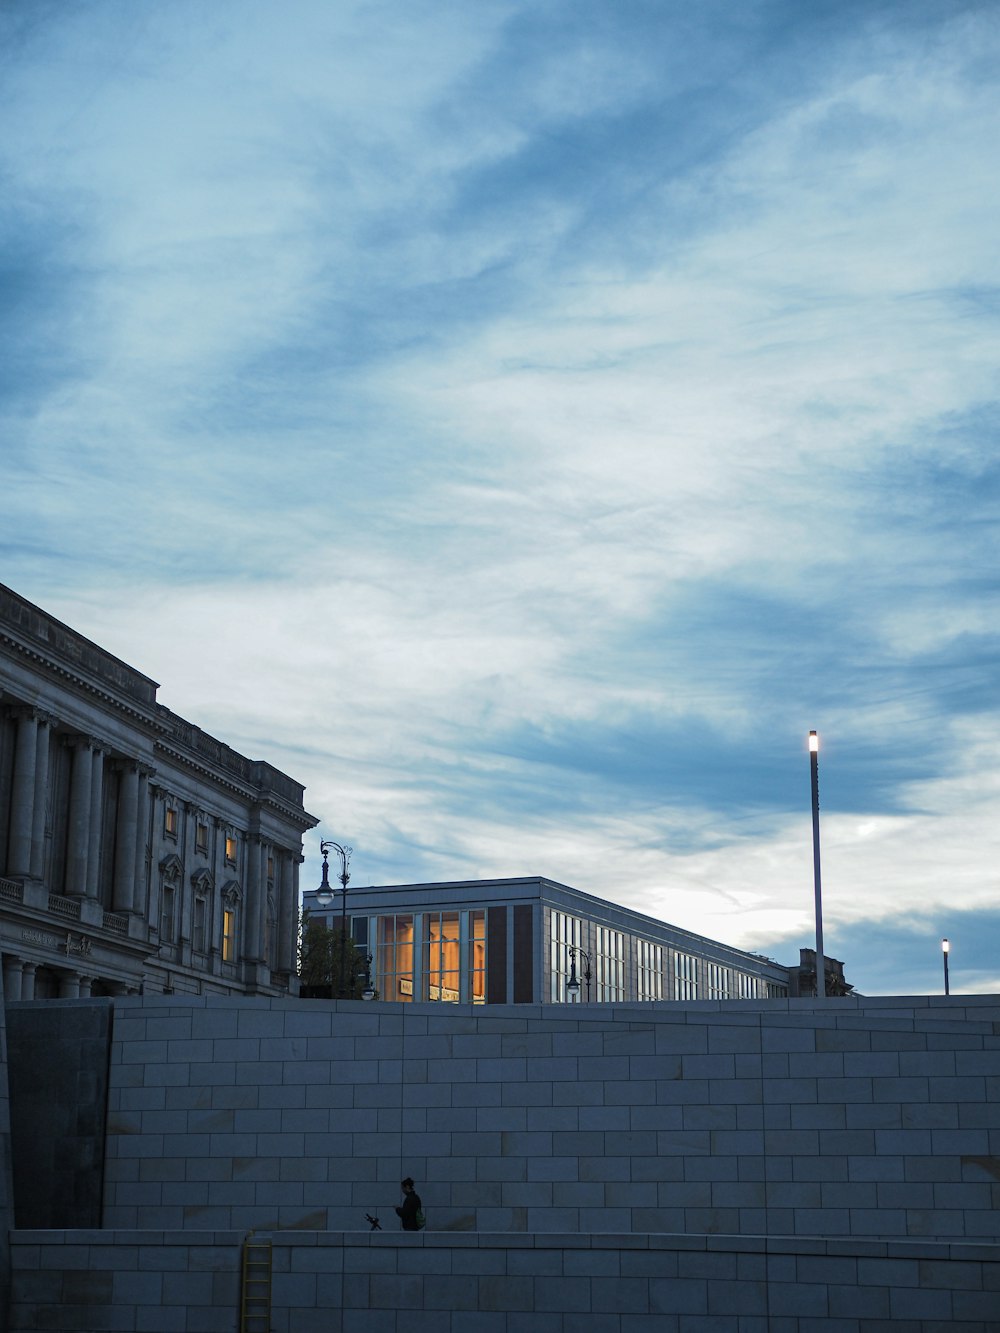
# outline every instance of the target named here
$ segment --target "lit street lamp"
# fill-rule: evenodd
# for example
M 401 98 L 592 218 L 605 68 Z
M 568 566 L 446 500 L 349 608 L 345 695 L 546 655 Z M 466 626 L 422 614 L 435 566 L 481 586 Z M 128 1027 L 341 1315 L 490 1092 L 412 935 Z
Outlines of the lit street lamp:
M 346 912 L 347 898 L 347 888 L 350 878 L 348 866 L 352 850 L 333 841 L 321 841 L 320 848 L 323 858 L 321 885 L 316 892 L 315 901 L 317 906 L 323 909 L 329 908 L 334 900 L 334 892 L 330 885 L 328 875 L 328 855 L 331 848 L 338 853 L 341 864 L 340 882 L 342 887 L 342 909 L 340 957 L 340 965 L 338 981 L 338 998 L 345 998 L 345 985 L 347 918 Z
M 950 944 L 949 940 L 946 936 L 941 943 L 943 961 L 944 981 L 944 992 L 945 996 L 950 996 L 949 973 L 949 962 Z
M 587 989 L 587 999 L 589 1003 L 591 996 L 591 955 L 577 946 L 569 946 L 568 950 L 570 961 L 570 975 L 566 987 L 567 996 L 572 1000 L 577 1000 L 580 990 L 580 983 L 576 971 L 576 954 L 579 953 L 584 961 L 584 970 L 583 974 Z
M 809 733 L 809 745 L 811 780 L 814 879 L 815 918 L 816 928 L 816 988 L 817 998 L 825 998 L 826 991 L 825 980 L 825 959 L 823 939 L 820 852 L 818 773 L 818 761 L 819 741 L 817 732 L 813 729 Z

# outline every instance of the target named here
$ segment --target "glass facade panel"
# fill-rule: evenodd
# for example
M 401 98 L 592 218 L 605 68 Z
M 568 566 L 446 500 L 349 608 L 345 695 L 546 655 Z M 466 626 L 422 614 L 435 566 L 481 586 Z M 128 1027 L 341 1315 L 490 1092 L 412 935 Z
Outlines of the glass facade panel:
M 486 1004 L 486 915 L 484 910 L 469 911 L 469 998 L 473 1004 Z
M 705 964 L 705 974 L 708 998 L 729 998 L 731 993 L 730 980 L 730 972 L 728 968 L 716 963 L 709 962 Z
M 423 914 L 424 930 L 423 936 L 424 952 L 424 999 L 456 1003 L 460 1001 L 460 958 L 459 913 L 430 912 Z
M 413 976 L 414 924 L 412 915 L 394 915 L 378 917 L 376 972 L 376 984 L 381 998 L 394 1001 L 411 1002 L 414 997 Z
M 569 947 L 581 948 L 583 933 L 583 924 L 581 920 L 564 913 L 552 910 L 549 917 L 550 930 L 549 935 L 550 999 L 555 1003 L 567 1002 L 566 984 L 570 971 Z M 577 972 L 581 987 L 580 999 L 591 998 L 585 994 L 586 984 L 581 974 L 583 970 L 582 961 L 577 954 Z
M 596 956 L 595 960 L 596 980 L 596 999 L 600 1002 L 610 1002 L 625 1000 L 625 955 L 626 936 L 621 932 L 600 926 L 596 929 Z
M 697 973 L 698 961 L 696 956 L 674 952 L 674 1000 L 696 999 L 698 995 Z
M 663 1000 L 663 947 L 641 939 L 637 943 L 637 992 L 639 1000 Z

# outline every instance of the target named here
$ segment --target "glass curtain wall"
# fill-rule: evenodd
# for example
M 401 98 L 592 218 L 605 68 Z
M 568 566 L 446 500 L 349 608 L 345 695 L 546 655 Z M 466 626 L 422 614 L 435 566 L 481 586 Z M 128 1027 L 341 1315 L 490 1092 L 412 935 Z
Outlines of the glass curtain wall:
M 401 915 L 383 916 L 378 918 L 376 970 L 377 974 L 377 987 L 382 998 L 393 1001 L 412 1002 L 414 997 L 413 972 L 414 930 L 413 915 Z
M 423 914 L 424 966 L 424 999 L 457 1003 L 460 999 L 460 958 L 459 913 L 428 912 Z
M 637 994 L 639 1000 L 660 1000 L 664 999 L 663 986 L 663 947 L 641 939 L 637 943 Z
M 564 913 L 552 910 L 550 914 L 549 947 L 550 982 L 550 998 L 553 1003 L 567 1003 L 566 983 L 570 974 L 569 947 L 581 948 L 583 936 L 583 921 Z M 586 999 L 582 959 L 577 955 L 577 976 L 581 986 L 580 999 Z
M 596 998 L 598 1002 L 611 1002 L 625 1000 L 626 937 L 623 933 L 606 927 L 598 926 L 596 930 Z

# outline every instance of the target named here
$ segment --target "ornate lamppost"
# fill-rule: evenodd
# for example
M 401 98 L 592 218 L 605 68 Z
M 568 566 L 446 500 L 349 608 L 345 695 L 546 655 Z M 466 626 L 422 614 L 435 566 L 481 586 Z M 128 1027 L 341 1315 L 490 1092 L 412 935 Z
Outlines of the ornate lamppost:
M 323 859 L 321 884 L 316 893 L 315 901 L 317 906 L 323 909 L 329 908 L 334 900 L 334 892 L 329 884 L 328 856 L 331 849 L 337 852 L 341 863 L 341 872 L 339 876 L 342 894 L 340 961 L 338 984 L 338 998 L 345 998 L 346 943 L 347 933 L 347 888 L 350 878 L 348 867 L 352 849 L 331 840 L 324 840 L 319 844 Z

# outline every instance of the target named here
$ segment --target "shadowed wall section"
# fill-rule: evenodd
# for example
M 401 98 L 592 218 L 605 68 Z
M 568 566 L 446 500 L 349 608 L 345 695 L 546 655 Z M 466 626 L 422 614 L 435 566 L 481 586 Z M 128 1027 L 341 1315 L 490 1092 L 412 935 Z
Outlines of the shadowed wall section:
M 7 1011 L 11 1105 L 14 1209 L 17 1227 L 36 1229 L 101 1226 L 112 1023 L 113 1012 L 110 999 L 16 1002 Z

